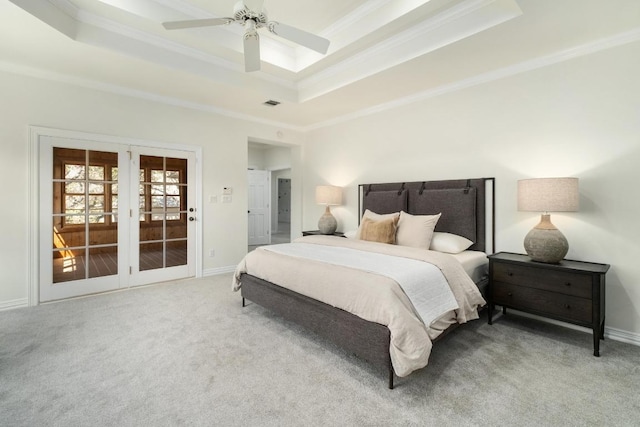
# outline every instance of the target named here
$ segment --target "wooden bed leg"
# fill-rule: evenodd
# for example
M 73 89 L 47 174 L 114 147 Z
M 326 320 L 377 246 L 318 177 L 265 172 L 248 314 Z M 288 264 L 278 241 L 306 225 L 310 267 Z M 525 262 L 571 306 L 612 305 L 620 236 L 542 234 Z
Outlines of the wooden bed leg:
M 391 362 L 389 364 L 389 380 L 388 387 L 389 389 L 393 389 L 394 387 L 394 373 L 393 368 Z
M 247 306 L 245 304 L 245 299 L 246 298 L 242 297 L 242 307 L 243 307 Z

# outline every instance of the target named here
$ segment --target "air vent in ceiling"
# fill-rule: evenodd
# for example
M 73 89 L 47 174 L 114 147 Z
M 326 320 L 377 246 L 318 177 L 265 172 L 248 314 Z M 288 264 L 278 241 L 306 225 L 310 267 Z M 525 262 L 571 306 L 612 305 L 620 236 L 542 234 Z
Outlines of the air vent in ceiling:
M 265 102 L 264 101 L 264 105 L 273 106 L 271 107 L 279 105 L 281 103 L 278 101 L 273 100 L 269 100 Z

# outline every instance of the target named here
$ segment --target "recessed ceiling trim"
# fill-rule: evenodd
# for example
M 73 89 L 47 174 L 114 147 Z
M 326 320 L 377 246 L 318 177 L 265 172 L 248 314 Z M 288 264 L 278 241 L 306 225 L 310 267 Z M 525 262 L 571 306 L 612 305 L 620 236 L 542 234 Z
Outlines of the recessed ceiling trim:
M 222 17 L 181 1 L 143 0 L 98 0 L 104 3 L 159 24 L 162 22 L 189 19 L 218 18 Z M 279 42 L 268 37 L 261 37 L 262 60 L 285 69 L 294 70 L 296 62 L 296 48 Z M 242 38 L 245 30 L 239 25 L 228 25 L 214 28 L 200 28 L 187 30 L 206 34 L 219 43 L 223 40 L 226 47 L 243 55 L 243 47 Z M 237 69 L 242 70 L 244 65 L 238 64 Z M 168 40 L 166 37 L 161 40 Z
M 432 18 L 402 32 L 368 49 L 362 51 L 341 62 L 299 82 L 298 86 L 300 103 L 325 94 L 415 58 L 519 16 L 523 13 L 514 0 L 468 0 L 438 14 Z
M 432 0 L 397 0 L 393 2 L 386 0 L 370 0 L 341 18 L 319 34 L 331 41 L 328 54 L 330 55 L 348 47 L 357 41 L 377 31 L 382 27 L 399 18 L 414 11 Z M 298 64 L 295 71 L 300 72 L 320 61 L 324 57 L 299 47 L 297 51 Z
M 118 23 L 85 11 L 78 12 L 78 19 L 81 23 L 89 25 L 111 33 L 141 42 L 145 44 L 176 52 L 234 71 L 242 71 L 242 66 L 233 62 L 224 60 L 196 49 L 190 48 L 182 45 Z M 77 41 L 93 44 L 103 44 L 95 37 L 91 37 L 85 33 L 80 33 Z
M 76 18 L 80 9 L 75 5 L 68 0 L 50 0 L 50 2 L 69 16 L 73 18 Z
M 354 26 L 360 23 L 363 19 L 384 6 L 389 3 L 388 0 L 370 0 L 360 6 L 350 13 L 337 20 L 331 25 L 319 33 L 324 37 L 329 38 L 337 35 L 341 32 Z M 423 4 L 431 0 L 422 0 L 417 3 Z
M 158 0 L 97 0 L 103 3 L 156 22 L 162 22 L 167 20 L 178 19 L 195 16 L 205 18 L 218 17 L 202 9 L 179 0 L 164 1 Z
M 21 0 L 9 0 L 14 4 L 34 16 L 37 17 L 48 25 L 70 38 L 75 40 L 77 29 L 77 22 L 73 16 L 62 11 L 68 8 L 63 5 L 59 7 L 47 1 L 36 1 L 36 2 Z M 77 9 L 75 6 L 68 11 L 71 13 L 76 13 Z
M 164 96 L 144 91 L 77 77 L 46 70 L 0 61 L 0 70 L 9 73 L 50 81 L 72 85 L 89 89 L 143 100 L 178 107 L 217 114 L 223 116 L 296 131 L 303 131 L 302 127 L 293 125 L 288 123 L 265 119 L 247 114 L 209 105 L 186 101 L 174 97 Z
M 43 1 L 36 2 L 49 7 L 30 8 L 25 10 L 55 29 L 60 29 L 52 24 L 60 21 L 72 23 L 74 27 L 71 38 L 76 41 L 105 48 L 137 58 L 142 58 L 172 68 L 184 70 L 224 84 L 242 86 L 247 84 L 247 78 L 270 83 L 276 85 L 266 89 L 270 94 L 293 102 L 297 101 L 296 85 L 291 81 L 265 73 L 253 73 L 249 77 L 244 71 L 241 65 L 165 39 L 140 31 L 86 11 L 76 8 L 66 0 L 50 0 L 56 4 Z M 23 4 L 31 3 L 23 0 L 11 0 L 22 9 Z M 73 17 L 66 13 L 74 13 Z

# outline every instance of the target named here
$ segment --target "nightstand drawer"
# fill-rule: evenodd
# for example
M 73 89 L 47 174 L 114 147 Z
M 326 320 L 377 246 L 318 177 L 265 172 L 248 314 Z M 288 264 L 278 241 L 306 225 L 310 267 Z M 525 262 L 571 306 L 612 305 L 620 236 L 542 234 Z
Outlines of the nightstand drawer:
M 493 303 L 500 305 L 504 305 L 525 311 L 531 311 L 562 319 L 589 324 L 592 322 L 592 304 L 591 300 L 574 296 L 561 294 L 533 288 L 514 285 L 508 283 L 494 282 L 492 290 Z
M 592 297 L 592 280 L 591 275 L 587 274 L 574 273 L 567 271 L 543 270 L 539 268 L 506 263 L 495 263 L 493 267 L 493 277 L 495 281 L 524 286 L 562 294 L 571 295 L 591 299 Z M 544 273 L 544 279 L 540 278 Z

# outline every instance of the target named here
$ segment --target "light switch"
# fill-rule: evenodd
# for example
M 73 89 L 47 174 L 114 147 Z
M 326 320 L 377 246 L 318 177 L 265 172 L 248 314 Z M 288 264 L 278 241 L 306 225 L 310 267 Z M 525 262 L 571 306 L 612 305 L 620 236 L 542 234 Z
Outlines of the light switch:
M 222 198 L 222 203 L 231 203 L 232 201 L 232 196 L 230 195 L 223 195 Z
M 217 195 L 210 195 L 209 198 L 209 203 L 217 203 L 218 201 Z
M 232 187 L 223 187 L 223 195 L 232 195 L 233 191 Z

